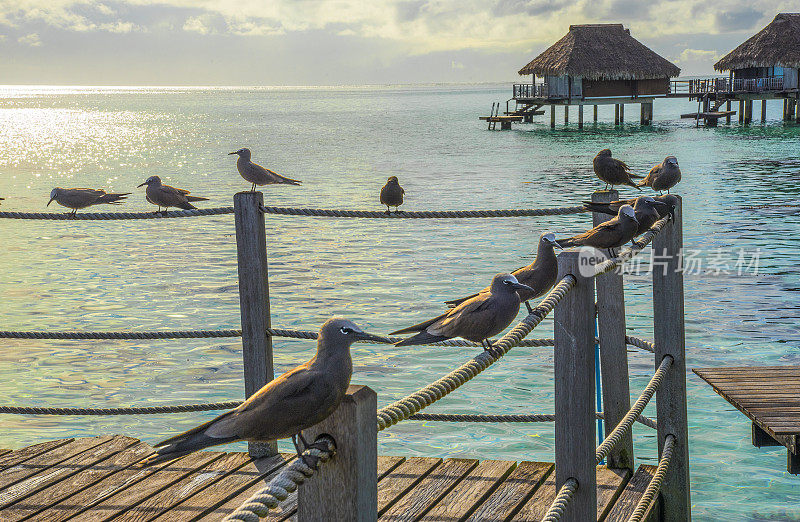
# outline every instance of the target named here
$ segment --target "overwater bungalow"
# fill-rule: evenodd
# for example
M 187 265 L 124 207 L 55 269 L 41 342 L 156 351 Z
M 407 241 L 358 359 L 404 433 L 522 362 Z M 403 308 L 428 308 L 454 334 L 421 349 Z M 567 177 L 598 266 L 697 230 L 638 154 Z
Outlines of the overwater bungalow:
M 652 120 L 652 105 L 654 97 L 665 97 L 670 91 L 670 78 L 680 75 L 679 68 L 631 36 L 630 31 L 621 24 L 570 25 L 567 34 L 518 71 L 521 76 L 531 75 L 531 83 L 514 85 L 512 94 L 517 108 L 512 114 L 521 116 L 528 122 L 533 114 L 543 114 L 538 110 L 546 105 L 550 106 L 551 126 L 555 126 L 555 105 L 563 105 L 565 112 L 565 121 L 568 121 L 569 105 L 578 105 L 578 125 L 583 125 L 583 105 L 594 105 L 594 120 L 597 120 L 597 106 L 603 104 L 615 104 L 615 122 L 624 121 L 624 103 L 641 104 L 641 124 L 649 124 Z

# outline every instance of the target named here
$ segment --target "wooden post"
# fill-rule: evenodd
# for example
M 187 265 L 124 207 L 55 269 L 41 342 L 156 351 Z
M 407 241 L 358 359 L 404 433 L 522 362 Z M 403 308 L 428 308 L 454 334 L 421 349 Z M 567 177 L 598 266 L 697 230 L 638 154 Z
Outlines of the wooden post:
M 607 437 L 630 409 L 630 396 L 627 351 L 623 276 L 614 271 L 595 277 L 598 320 L 598 331 L 600 342 L 601 373 L 603 408 L 605 415 L 604 432 Z M 632 435 L 630 430 L 609 454 L 607 461 L 608 467 L 634 469 L 634 453 Z M 604 203 L 620 199 L 617 190 L 593 192 L 591 202 Z M 600 213 L 593 213 L 593 226 L 608 220 L 610 216 Z
M 319 434 L 327 434 L 333 437 L 337 444 L 336 455 L 330 460 L 321 464 L 315 475 L 298 488 L 297 522 L 336 521 L 373 522 L 377 521 L 377 425 L 375 420 L 377 411 L 377 394 L 367 386 L 350 385 L 345 398 L 333 414 L 321 423 L 305 431 L 304 436 L 310 444 Z
M 620 106 L 619 104 L 615 104 L 615 109 L 614 116 L 615 120 L 614 121 L 615 125 L 619 125 L 620 121 Z
M 746 100 L 745 103 L 745 110 L 744 123 L 746 124 L 750 124 L 752 120 L 753 108 L 753 101 L 751 100 Z
M 761 121 L 763 124 L 766 120 L 767 106 L 767 101 L 768 100 L 764 99 L 761 102 Z
M 800 123 L 800 95 L 796 95 L 794 102 L 796 114 L 795 115 L 795 121 L 796 123 Z
M 729 99 L 726 103 L 726 111 L 731 111 L 731 102 Z M 728 114 L 726 116 L 726 123 L 729 124 L 731 123 L 731 116 L 732 115 Z
M 241 192 L 234 195 L 235 226 L 237 245 L 238 271 L 245 391 L 245 397 L 249 397 L 274 378 L 272 344 L 271 336 L 267 335 L 267 329 L 271 327 L 268 279 L 268 267 L 265 231 L 265 218 L 260 208 L 263 204 L 263 194 L 259 192 Z M 249 443 L 249 454 L 254 457 L 277 454 L 277 445 L 273 443 Z
M 645 125 L 646 123 L 646 108 L 644 103 L 640 103 L 640 125 Z
M 581 522 L 596 519 L 595 415 L 594 370 L 594 281 L 580 274 L 580 251 L 567 251 L 558 255 L 558 280 L 571 273 L 577 279 L 577 283 L 558 304 L 554 312 L 554 334 L 555 410 L 557 414 L 555 425 L 556 490 L 560 489 L 567 479 L 575 478 L 579 485 L 575 495 L 566 510 L 565 520 Z
M 564 108 L 564 123 L 567 124 L 569 123 L 569 105 L 565 105 Z
M 619 105 L 620 109 L 619 112 L 619 116 L 620 124 L 624 124 L 624 110 L 625 104 L 621 104 Z
M 659 365 L 666 355 L 672 355 L 674 361 L 657 391 L 658 447 L 661 456 L 665 437 L 670 433 L 676 437 L 674 450 L 670 466 L 661 488 L 661 497 L 665 522 L 689 521 L 691 517 L 686 382 L 684 308 L 684 294 L 682 266 L 682 203 L 679 196 L 673 219 L 653 240 L 653 287 L 655 366 Z
M 785 122 L 788 118 L 788 98 L 783 100 L 783 119 Z
M 550 124 L 551 128 L 555 128 L 555 122 L 556 118 L 555 111 L 555 105 L 550 105 Z
M 593 107 L 593 120 L 595 124 L 598 120 L 598 105 L 595 104 Z
M 584 109 L 584 105 L 579 105 L 578 108 L 578 126 L 579 128 L 583 128 Z
M 745 104 L 744 100 L 739 100 L 738 120 L 741 125 L 744 121 L 744 106 Z

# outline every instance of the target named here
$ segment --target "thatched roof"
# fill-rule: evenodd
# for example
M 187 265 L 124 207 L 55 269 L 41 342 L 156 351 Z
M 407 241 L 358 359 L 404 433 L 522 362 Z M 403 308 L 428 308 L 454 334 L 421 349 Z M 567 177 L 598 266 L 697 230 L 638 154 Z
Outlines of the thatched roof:
M 519 75 L 529 74 L 561 76 L 565 75 L 578 76 L 591 79 L 649 79 L 679 76 L 679 68 L 632 37 L 622 24 L 591 24 L 589 25 L 571 25 L 567 34 L 520 70 Z
M 726 55 L 714 65 L 714 69 L 720 71 L 756 67 L 772 67 L 779 66 L 793 68 L 800 68 L 800 13 L 780 13 L 767 26 Z

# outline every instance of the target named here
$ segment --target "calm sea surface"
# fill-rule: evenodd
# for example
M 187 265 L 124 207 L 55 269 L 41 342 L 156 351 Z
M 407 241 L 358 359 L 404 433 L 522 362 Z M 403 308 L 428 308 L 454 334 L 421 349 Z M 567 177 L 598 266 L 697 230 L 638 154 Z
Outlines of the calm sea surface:
M 677 115 L 697 107 L 681 100 L 657 100 L 653 127 L 638 127 L 638 107 L 628 106 L 628 125 L 614 129 L 611 107 L 600 108 L 600 123 L 578 131 L 575 121 L 549 129 L 549 115 L 509 132 L 489 132 L 476 117 L 487 113 L 492 102 L 509 98 L 510 85 L 314 89 L 182 89 L 0 88 L 0 194 L 3 210 L 43 211 L 52 187 L 97 187 L 133 193 L 121 210 L 152 210 L 137 185 L 150 175 L 209 198 L 204 207 L 232 205 L 232 194 L 250 187 L 238 175 L 229 152 L 248 145 L 255 161 L 305 183 L 264 189 L 268 205 L 380 209 L 376 195 L 388 176 L 397 175 L 406 190 L 406 210 L 515 208 L 572 205 L 602 186 L 590 171 L 593 154 L 606 146 L 641 174 L 668 155 L 677 155 L 685 178 L 679 187 L 685 202 L 685 246 L 693 252 L 696 270 L 686 277 L 687 367 L 751 364 L 800 364 L 800 213 L 800 127 L 781 123 L 779 102 L 771 103 L 766 124 L 699 129 Z M 1 220 L 0 330 L 148 330 L 239 328 L 235 240 L 232 215 L 214 217 L 147 221 L 54 222 Z M 443 301 L 483 287 L 493 275 L 531 262 L 540 232 L 575 233 L 588 227 L 589 215 L 545 218 L 448 220 L 356 220 L 267 216 L 272 321 L 275 326 L 314 330 L 331 315 L 345 315 L 371 331 L 385 333 L 440 313 Z M 100 407 L 230 400 L 242 398 L 242 366 L 239 339 L 140 341 L 1 341 L 0 404 Z M 800 520 L 800 479 L 785 474 L 785 448 L 752 448 L 748 421 L 689 371 L 688 380 L 693 510 L 697 520 Z M 380 434 L 381 454 L 553 460 L 553 425 L 469 425 L 405 422 Z M 486 372 L 433 407 L 430 412 L 544 413 L 553 412 L 552 348 L 517 348 Z M 0 447 L 15 448 L 58 437 L 122 433 L 152 442 L 214 417 L 211 412 L 154 416 L 91 417 L 1 416 Z M 373 386 L 382 406 L 437 378 L 472 356 L 476 349 L 356 345 L 353 382 Z M 625 279 L 629 333 L 652 339 L 650 276 L 644 273 Z M 314 343 L 275 339 L 275 363 L 280 373 L 313 355 Z M 653 372 L 652 355 L 631 352 L 632 393 L 636 397 Z M 655 463 L 655 433 L 637 424 L 634 430 L 638 463 Z M 553 337 L 549 318 L 531 336 Z M 792 206 L 746 209 L 750 205 L 785 204 Z

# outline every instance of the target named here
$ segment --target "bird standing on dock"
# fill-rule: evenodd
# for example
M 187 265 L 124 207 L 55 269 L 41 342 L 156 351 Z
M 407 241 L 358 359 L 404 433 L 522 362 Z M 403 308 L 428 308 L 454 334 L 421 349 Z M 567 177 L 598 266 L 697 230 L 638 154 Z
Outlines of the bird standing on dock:
M 513 320 L 519 312 L 520 302 L 518 291 L 535 293 L 534 289 L 519 282 L 515 276 L 501 273 L 494 276 L 488 293 L 481 293 L 462 302 L 443 314 L 427 321 L 393 332 L 389 335 L 418 332 L 416 335 L 398 342 L 396 346 L 416 345 L 436 342 L 459 337 L 475 342 L 486 343 L 486 349 L 492 348 L 488 339 L 503 331 Z
M 537 298 L 548 292 L 556 282 L 558 270 L 557 261 L 553 246 L 557 246 L 554 234 L 550 233 L 545 233 L 540 236 L 536 257 L 534 262 L 511 273 L 521 283 L 528 286 L 532 291 L 521 289 L 517 290 L 520 301 L 525 303 L 529 313 L 534 312 L 528 301 Z M 454 307 L 467 300 L 480 295 L 488 294 L 492 288 L 488 286 L 477 294 L 473 294 L 463 298 L 446 301 L 449 306 Z
M 238 407 L 180 435 L 175 436 L 156 444 L 158 451 L 142 462 L 146 465 L 177 458 L 208 447 L 243 440 L 254 442 L 268 442 L 291 437 L 300 456 L 301 450 L 297 441 L 297 436 L 307 446 L 300 432 L 326 419 L 340 404 L 350 383 L 352 368 L 350 347 L 355 341 L 366 340 L 390 342 L 387 338 L 376 336 L 363 331 L 351 321 L 340 318 L 331 318 L 319 330 L 316 355 L 308 361 L 268 383 Z
M 131 193 L 108 193 L 101 189 L 79 188 L 64 188 L 56 187 L 51 191 L 49 200 L 47 206 L 54 201 L 64 207 L 72 209 L 71 215 L 75 215 L 78 209 L 82 209 L 91 206 L 99 204 L 120 204 Z
M 639 186 L 647 186 L 660 193 L 665 189 L 669 195 L 669 189 L 676 185 L 681 179 L 681 173 L 677 159 L 673 156 L 667 156 L 660 164 L 653 167 L 645 178 L 636 185 Z
M 398 178 L 395 176 L 388 177 L 388 179 L 386 184 L 382 187 L 380 194 L 380 203 L 387 206 L 386 214 L 390 214 L 390 206 L 394 206 L 396 212 L 399 212 L 398 207 L 403 204 L 404 190 L 399 184 Z
M 564 248 L 579 246 L 588 246 L 598 249 L 606 249 L 610 257 L 614 257 L 613 249 L 621 246 L 634 238 L 638 230 L 638 225 L 633 207 L 627 204 L 621 206 L 616 217 L 600 224 L 584 233 L 568 238 L 557 240 L 558 245 Z
M 170 207 L 175 207 L 187 210 L 196 209 L 196 207 L 190 203 L 192 202 L 209 200 L 207 198 L 195 196 L 191 196 L 189 191 L 162 184 L 161 180 L 159 176 L 150 176 L 145 182 L 137 186 L 138 188 L 146 185 L 146 200 L 151 203 L 158 206 L 157 212 L 161 212 L 161 207 L 165 207 L 165 211 Z
M 670 210 L 674 210 L 674 205 L 672 206 L 665 202 L 656 199 L 650 196 L 641 196 L 633 200 L 634 213 L 638 223 L 637 236 L 645 232 L 651 228 L 653 224 L 664 216 L 670 213 Z M 591 211 L 612 215 L 617 215 L 618 209 L 614 210 L 609 209 L 610 203 L 598 203 L 586 202 L 585 207 Z
M 642 178 L 632 174 L 626 163 L 612 157 L 612 153 L 610 149 L 603 149 L 593 158 L 593 168 L 595 173 L 600 180 L 606 183 L 606 190 L 610 184 L 612 189 L 616 185 L 622 184 L 634 187 L 641 190 L 631 178 Z
M 296 185 L 300 185 L 301 181 L 288 178 L 278 174 L 251 161 L 251 151 L 247 148 L 242 148 L 234 152 L 229 153 L 228 155 L 238 155 L 237 166 L 237 170 L 243 178 L 252 184 L 251 192 L 254 192 L 256 185 L 283 184 Z

